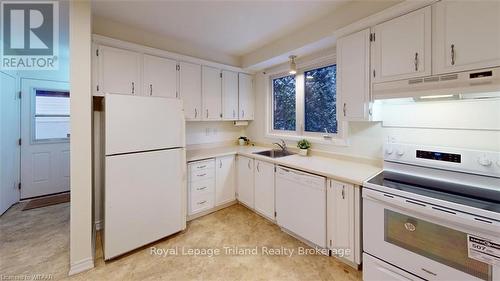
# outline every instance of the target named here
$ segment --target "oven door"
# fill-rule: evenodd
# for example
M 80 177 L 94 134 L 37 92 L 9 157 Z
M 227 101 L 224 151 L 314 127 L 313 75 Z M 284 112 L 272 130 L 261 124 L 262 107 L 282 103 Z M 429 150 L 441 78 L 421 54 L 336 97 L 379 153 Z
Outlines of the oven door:
M 468 257 L 468 235 L 497 241 L 500 235 L 498 226 L 472 220 L 465 214 L 461 214 L 455 210 L 450 210 L 444 207 L 431 206 L 421 201 L 416 201 L 406 198 L 365 188 L 363 192 L 363 238 L 364 252 L 368 253 L 409 272 L 428 280 L 475 280 L 496 281 L 500 280 L 500 267 L 474 259 Z

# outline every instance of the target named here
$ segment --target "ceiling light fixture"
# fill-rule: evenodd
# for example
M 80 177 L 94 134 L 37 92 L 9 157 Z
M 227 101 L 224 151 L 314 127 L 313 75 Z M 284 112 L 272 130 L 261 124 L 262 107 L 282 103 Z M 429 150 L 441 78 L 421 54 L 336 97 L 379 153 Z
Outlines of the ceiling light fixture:
M 293 74 L 292 75 L 297 73 L 297 69 L 295 60 L 296 56 L 292 55 L 290 57 L 289 55 L 290 65 L 289 74 Z

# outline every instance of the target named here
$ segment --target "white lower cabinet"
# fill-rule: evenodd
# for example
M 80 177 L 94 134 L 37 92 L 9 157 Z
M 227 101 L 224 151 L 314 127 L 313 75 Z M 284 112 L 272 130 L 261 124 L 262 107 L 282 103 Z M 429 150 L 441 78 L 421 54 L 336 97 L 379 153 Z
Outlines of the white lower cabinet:
M 254 198 L 254 207 L 257 212 L 272 220 L 276 219 L 275 218 L 275 168 L 274 164 L 269 163 L 257 160 L 255 160 L 254 183 L 254 189 L 255 193 Z
M 215 187 L 216 181 L 215 172 L 215 159 L 206 160 L 188 163 L 188 166 L 188 207 L 188 215 L 192 215 L 214 208 L 215 204 Z
M 332 251 L 332 255 L 345 259 L 355 264 L 361 264 L 360 211 L 360 191 L 359 187 L 354 185 L 340 182 L 330 179 L 328 183 L 327 200 L 327 226 L 328 246 Z
M 216 168 L 216 172 L 215 179 L 216 177 L 215 198 L 215 205 L 218 206 L 235 200 L 236 187 L 235 168 L 235 155 L 228 155 L 230 156 L 217 157 L 215 162 Z
M 242 156 L 237 156 L 237 178 L 238 176 L 237 183 L 238 183 L 237 188 L 237 195 L 238 201 L 242 203 L 248 207 L 254 209 L 254 160 L 250 158 Z
M 367 254 L 363 254 L 363 280 L 366 281 L 416 281 L 425 280 L 402 270 L 394 266 Z

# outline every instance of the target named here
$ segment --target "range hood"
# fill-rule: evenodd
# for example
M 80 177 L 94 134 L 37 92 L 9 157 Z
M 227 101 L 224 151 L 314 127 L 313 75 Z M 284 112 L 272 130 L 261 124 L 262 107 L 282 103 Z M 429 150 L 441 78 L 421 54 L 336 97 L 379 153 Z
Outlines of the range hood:
M 488 98 L 484 95 L 473 95 L 477 93 L 500 92 L 500 67 L 485 69 L 424 77 L 389 82 L 375 83 L 372 86 L 372 93 L 375 100 L 399 98 L 411 98 L 423 100 L 422 97 L 444 97 L 451 96 L 455 97 L 482 98 Z

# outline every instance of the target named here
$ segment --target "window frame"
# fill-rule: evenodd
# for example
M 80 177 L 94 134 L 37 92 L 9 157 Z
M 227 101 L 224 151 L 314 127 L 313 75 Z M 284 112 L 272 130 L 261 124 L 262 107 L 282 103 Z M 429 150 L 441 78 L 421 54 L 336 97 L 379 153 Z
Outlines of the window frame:
M 30 144 L 47 144 L 66 143 L 70 143 L 70 136 L 64 138 L 60 138 L 38 139 L 36 137 L 36 95 L 37 91 L 46 91 L 67 92 L 71 92 L 67 89 L 50 88 L 38 87 L 32 87 L 31 90 L 30 101 L 31 99 L 30 114 Z M 71 113 L 67 117 L 71 118 Z M 70 101 L 71 103 L 71 96 L 69 96 Z M 66 117 L 65 115 L 60 117 Z
M 273 122 L 274 118 L 273 79 L 289 76 L 288 69 L 281 69 L 273 73 L 268 74 L 268 92 L 266 96 L 267 104 L 266 109 L 266 122 L 267 126 L 266 133 L 266 137 L 273 138 L 281 138 L 286 140 L 297 141 L 306 138 L 313 143 L 324 144 L 329 144 L 343 146 L 349 146 L 347 138 L 348 130 L 348 124 L 339 116 L 338 104 L 341 99 L 340 93 L 336 93 L 336 107 L 337 133 L 329 133 L 309 132 L 305 131 L 305 79 L 304 74 L 308 71 L 337 64 L 335 58 L 319 58 L 314 62 L 310 62 L 299 66 L 295 75 L 296 93 L 296 126 L 295 131 L 275 130 Z

